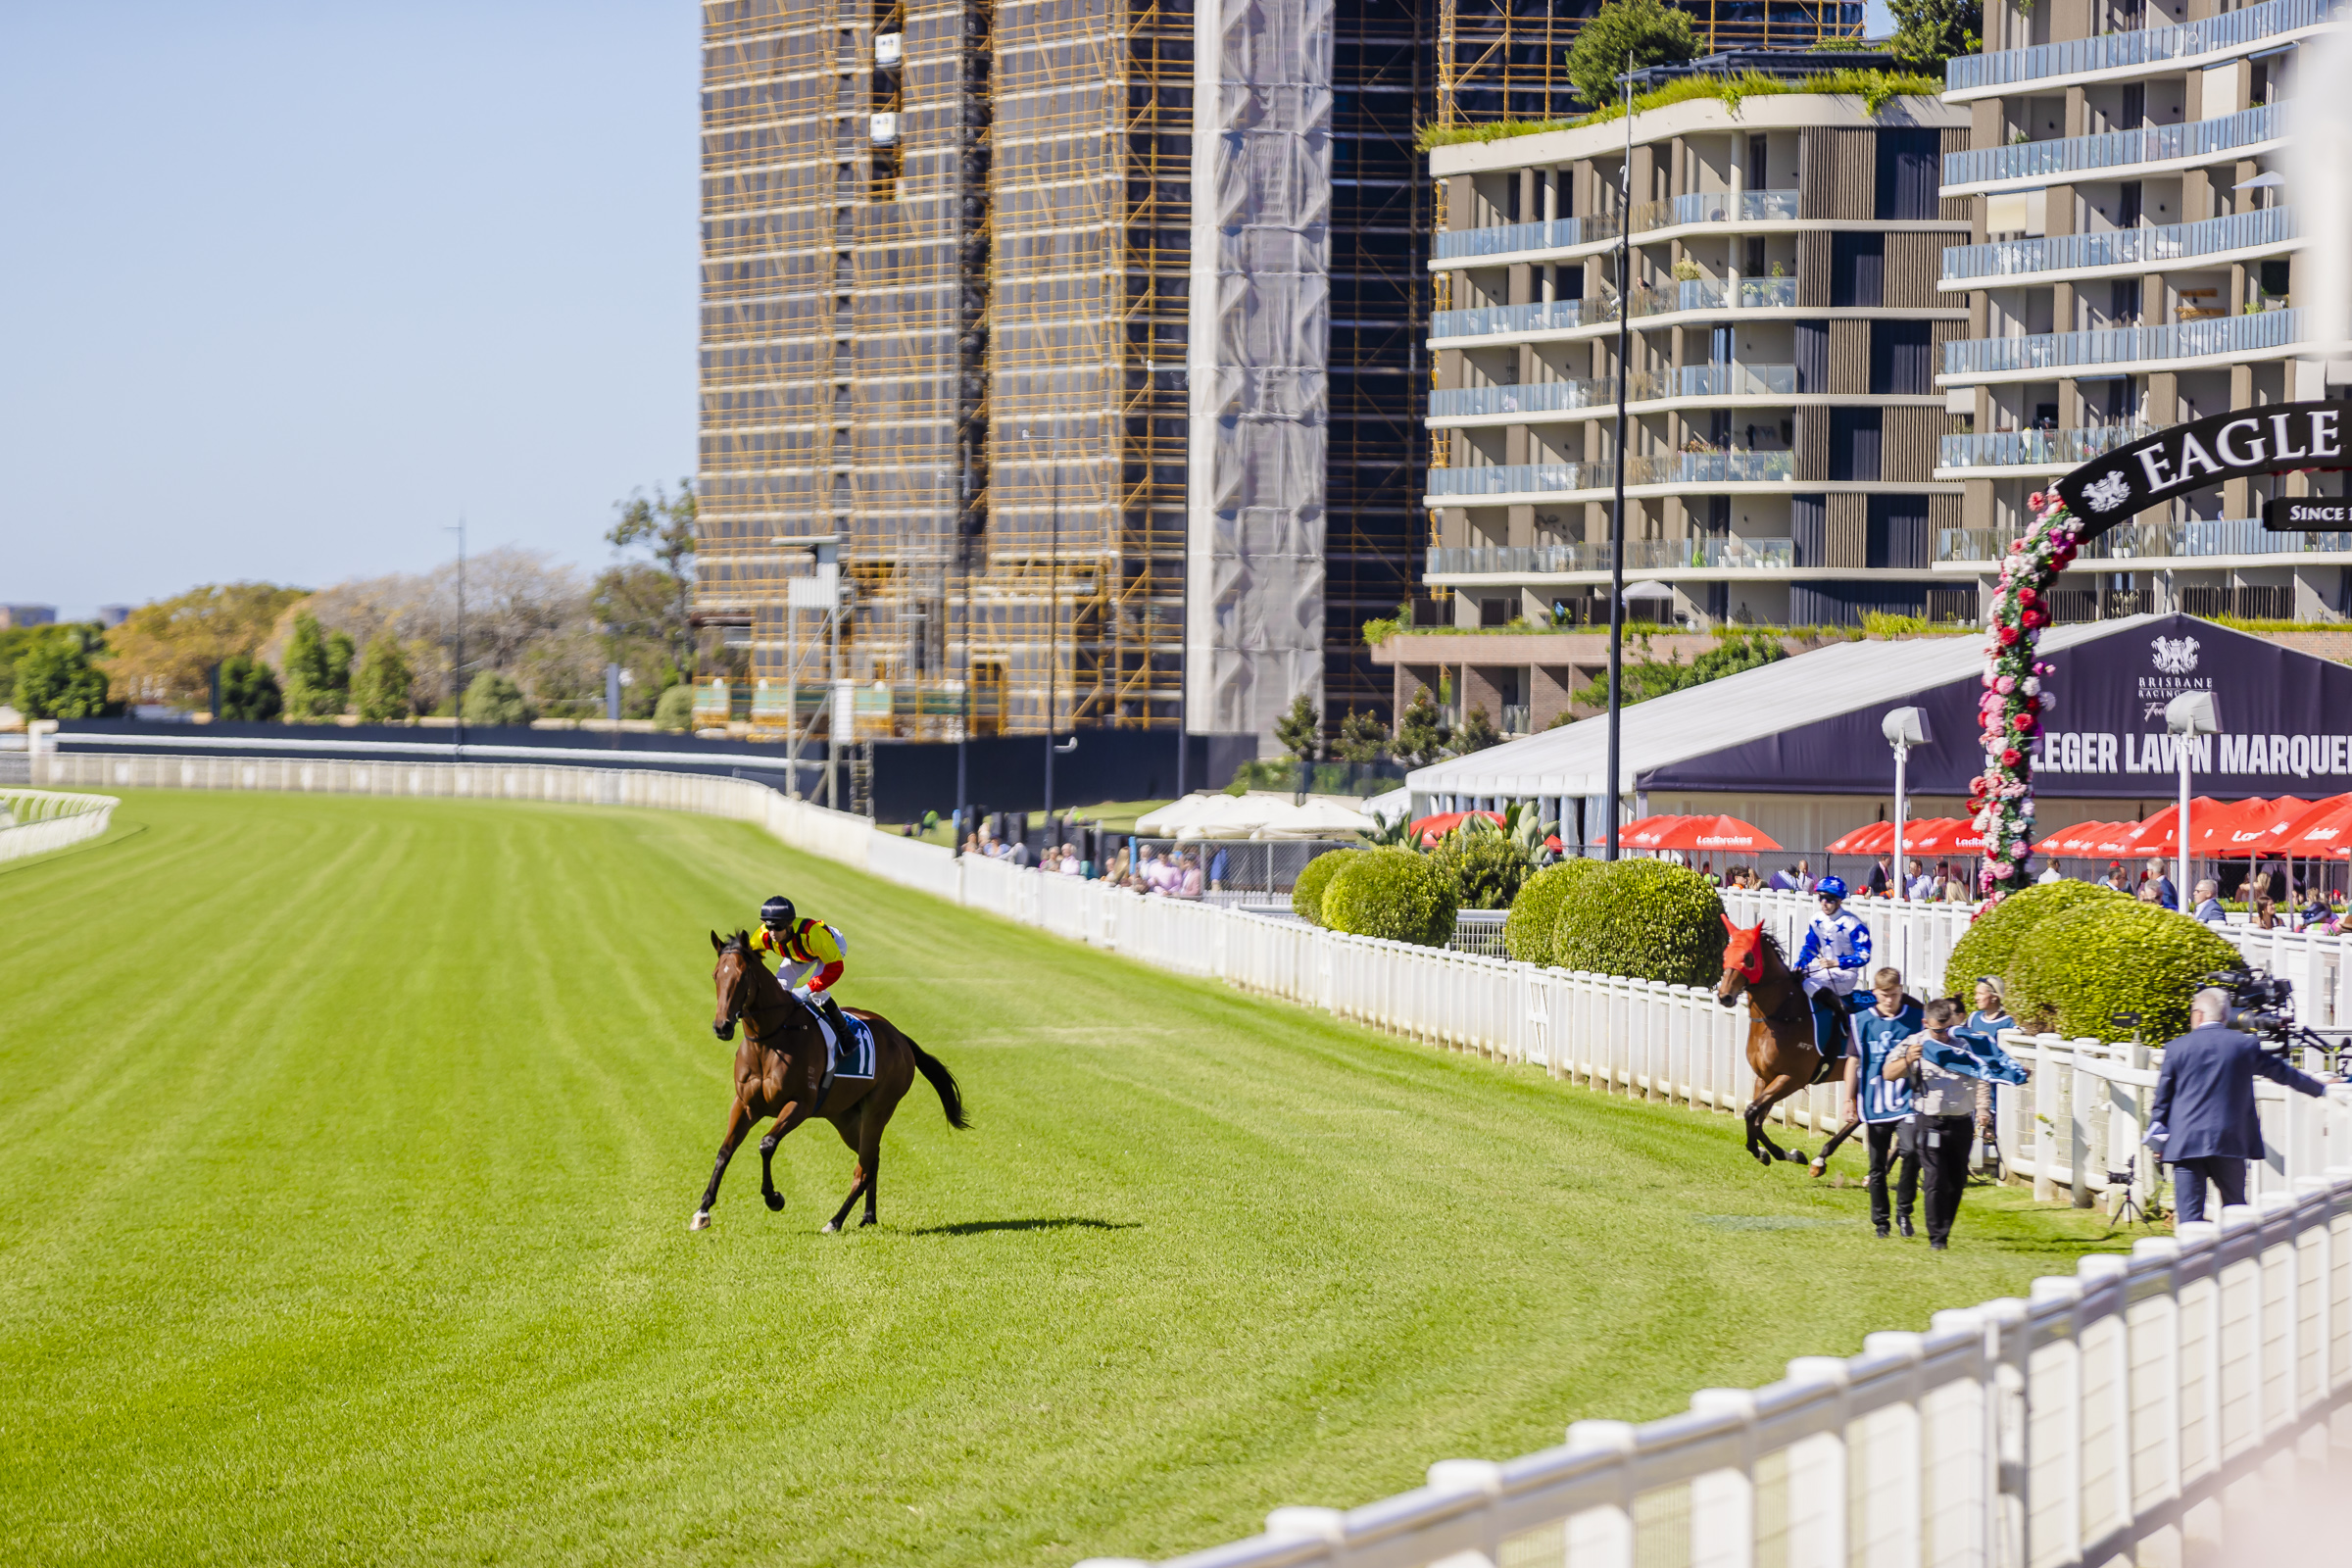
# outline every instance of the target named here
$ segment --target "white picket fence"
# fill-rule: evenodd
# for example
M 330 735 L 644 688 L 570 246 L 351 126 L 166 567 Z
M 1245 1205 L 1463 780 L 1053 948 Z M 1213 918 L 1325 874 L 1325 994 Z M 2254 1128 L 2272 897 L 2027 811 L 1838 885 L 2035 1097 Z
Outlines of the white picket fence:
M 105 834 L 119 801 L 111 797 L 12 788 L 0 790 L 0 862 L 45 853 Z
M 1428 1487 L 1351 1510 L 1278 1508 L 1261 1536 L 1179 1559 L 1185 1568 L 1494 1568 L 1541 1563 L 1576 1568 L 2058 1568 L 2124 1561 L 2294 1561 L 2260 1537 L 2288 1500 L 2324 1485 L 2337 1449 L 2352 1443 L 2352 1113 L 2342 1102 L 2287 1097 L 2261 1085 L 2267 1150 L 2252 1204 L 2035 1284 L 2031 1298 L 1936 1314 L 1928 1334 L 1874 1333 L 1858 1357 L 1793 1360 L 1784 1381 L 1753 1391 L 1702 1391 L 1689 1413 L 1648 1423 L 1578 1422 L 1564 1446 L 1505 1463 L 1447 1461 L 1432 1467 Z M 785 843 L 948 900 L 1163 967 L 1303 1004 L 1433 1046 L 1529 1065 L 1592 1090 L 1734 1114 L 1748 1096 L 1744 1011 L 1720 1008 L 1710 993 L 1347 936 L 1238 908 L 1143 896 L 946 852 L 734 779 L 512 763 L 398 764 L 67 756 L 37 759 L 43 783 L 456 796 L 682 809 L 756 821 Z M 2034 1071 L 2027 1087 L 2003 1091 L 2003 1158 L 2043 1196 L 2091 1197 L 2137 1154 L 2156 1059 L 2146 1048 L 2011 1034 L 2008 1046 Z M 1888 962 L 1936 976 L 1966 914 L 1864 903 Z M 2342 947 L 2254 933 L 2340 998 Z M 1819 1128 L 1837 1113 L 1826 1088 L 1788 1106 L 1788 1122 Z M 1761 894 L 1736 916 L 1778 919 L 1808 907 L 1799 897 Z

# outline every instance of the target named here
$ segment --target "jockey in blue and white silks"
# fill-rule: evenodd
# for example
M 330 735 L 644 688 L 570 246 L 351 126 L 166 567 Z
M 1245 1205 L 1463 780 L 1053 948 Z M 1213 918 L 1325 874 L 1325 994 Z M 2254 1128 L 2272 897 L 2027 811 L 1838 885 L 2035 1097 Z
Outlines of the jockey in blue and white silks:
M 1866 923 L 1841 907 L 1847 889 L 1839 877 L 1824 877 L 1816 887 L 1821 912 L 1809 922 L 1795 961 L 1814 1016 L 1817 1048 L 1826 1058 L 1842 1054 L 1847 1045 L 1849 1003 L 1872 959 L 1872 939 Z

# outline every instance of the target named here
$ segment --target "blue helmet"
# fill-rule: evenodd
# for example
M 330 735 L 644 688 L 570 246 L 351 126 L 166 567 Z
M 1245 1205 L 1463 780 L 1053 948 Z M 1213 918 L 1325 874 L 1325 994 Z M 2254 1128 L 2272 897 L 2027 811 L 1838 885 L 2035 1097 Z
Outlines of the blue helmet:
M 1848 892 L 1846 884 L 1838 877 L 1832 875 L 1821 878 L 1817 884 L 1815 891 L 1818 897 L 1842 900 L 1847 897 Z

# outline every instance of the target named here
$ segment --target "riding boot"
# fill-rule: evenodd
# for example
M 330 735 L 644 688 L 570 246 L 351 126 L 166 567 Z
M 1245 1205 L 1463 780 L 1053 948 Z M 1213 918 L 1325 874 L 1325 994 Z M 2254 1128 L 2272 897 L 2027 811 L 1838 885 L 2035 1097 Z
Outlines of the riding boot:
M 819 1005 L 827 1025 L 832 1032 L 834 1044 L 834 1057 L 836 1062 L 852 1049 L 854 1037 L 836 1000 L 827 993 L 818 997 Z M 834 1069 L 829 1063 L 827 1071 L 829 1079 Z

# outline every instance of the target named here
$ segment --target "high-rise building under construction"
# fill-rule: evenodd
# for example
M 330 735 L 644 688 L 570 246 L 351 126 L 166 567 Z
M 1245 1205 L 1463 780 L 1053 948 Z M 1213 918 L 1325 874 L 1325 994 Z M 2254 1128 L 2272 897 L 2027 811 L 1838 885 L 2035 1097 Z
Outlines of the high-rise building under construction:
M 1261 735 L 1301 691 L 1335 717 L 1351 707 L 1386 712 L 1390 685 L 1360 645 L 1363 620 L 1393 613 L 1420 580 L 1432 198 L 1413 139 L 1421 124 L 1569 114 L 1566 46 L 1598 0 L 710 0 L 705 9 L 700 616 L 745 632 L 755 730 L 926 739 L 1111 725 Z M 1860 30 L 1853 0 L 1691 0 L 1719 41 L 1809 43 Z

